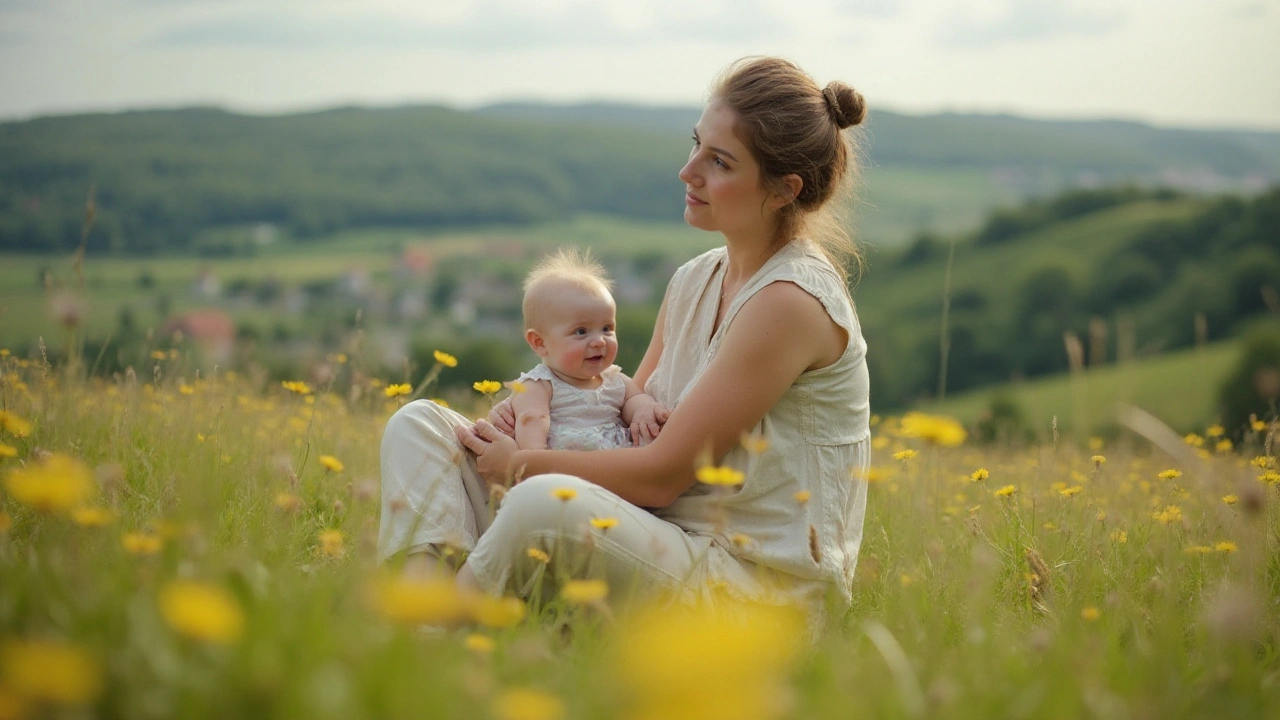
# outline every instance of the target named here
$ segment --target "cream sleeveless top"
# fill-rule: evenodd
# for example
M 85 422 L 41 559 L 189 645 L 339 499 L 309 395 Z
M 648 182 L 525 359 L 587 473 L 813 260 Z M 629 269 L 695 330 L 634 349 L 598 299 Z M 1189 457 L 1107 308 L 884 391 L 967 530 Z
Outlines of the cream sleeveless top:
M 746 480 L 726 497 L 722 489 L 696 484 L 657 515 L 694 534 L 706 535 L 739 559 L 765 569 L 783 592 L 814 602 L 833 589 L 845 608 L 851 600 L 851 582 L 862 536 L 866 496 L 865 472 L 869 462 L 869 380 L 865 361 L 866 347 L 852 303 L 838 274 L 817 248 L 802 239 L 780 249 L 744 286 L 731 303 L 719 328 L 714 328 L 722 279 L 727 263 L 725 248 L 714 249 L 684 264 L 673 277 L 667 292 L 662 355 L 645 389 L 658 400 L 675 409 L 713 359 L 741 307 L 761 289 L 774 282 L 792 282 L 819 300 L 835 323 L 847 331 L 849 339 L 845 351 L 833 365 L 802 373 L 753 430 L 768 442 L 767 450 L 756 455 L 736 446 L 720 462 L 743 472 Z

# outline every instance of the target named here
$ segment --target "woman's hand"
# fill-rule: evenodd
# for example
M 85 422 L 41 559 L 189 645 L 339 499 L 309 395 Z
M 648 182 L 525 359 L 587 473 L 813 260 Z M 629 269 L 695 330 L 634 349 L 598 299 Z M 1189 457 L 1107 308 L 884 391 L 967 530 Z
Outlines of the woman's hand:
M 518 447 L 514 439 L 505 434 L 488 421 L 478 420 L 473 427 L 462 426 L 455 428 L 455 433 L 459 441 L 476 456 L 478 472 L 488 485 L 508 485 L 512 474 L 511 461 Z
M 493 406 L 488 416 L 488 422 L 501 432 L 511 437 L 515 438 L 515 414 L 512 403 L 512 398 L 509 396 Z

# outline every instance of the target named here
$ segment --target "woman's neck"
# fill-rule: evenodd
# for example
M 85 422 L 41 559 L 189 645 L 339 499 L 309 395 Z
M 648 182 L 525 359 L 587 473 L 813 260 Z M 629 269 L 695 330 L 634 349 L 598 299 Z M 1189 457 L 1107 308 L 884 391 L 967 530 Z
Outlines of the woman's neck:
M 724 286 L 737 289 L 757 272 L 778 251 L 787 244 L 775 242 L 771 235 L 746 238 L 740 237 L 730 237 L 726 235 L 726 251 L 728 263 L 724 277 Z

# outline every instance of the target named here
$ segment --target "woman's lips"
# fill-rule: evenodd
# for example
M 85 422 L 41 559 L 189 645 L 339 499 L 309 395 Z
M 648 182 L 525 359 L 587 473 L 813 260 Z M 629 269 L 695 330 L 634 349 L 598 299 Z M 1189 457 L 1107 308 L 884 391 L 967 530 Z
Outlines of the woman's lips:
M 690 193 L 686 193 L 686 204 L 691 205 L 707 205 L 708 203 L 697 198 Z

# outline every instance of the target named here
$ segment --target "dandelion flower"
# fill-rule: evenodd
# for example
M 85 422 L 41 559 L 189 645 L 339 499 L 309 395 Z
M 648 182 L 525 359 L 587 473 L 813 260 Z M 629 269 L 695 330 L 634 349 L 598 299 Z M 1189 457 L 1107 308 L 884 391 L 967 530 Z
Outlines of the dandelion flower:
M 745 477 L 742 472 L 730 467 L 706 465 L 696 470 L 696 477 L 699 482 L 710 485 L 721 486 L 734 486 L 743 484 Z
M 1237 545 L 1233 542 L 1227 541 L 1219 541 L 1214 546 L 1214 550 L 1225 553 L 1232 553 L 1237 551 L 1238 549 Z
M 495 643 L 493 639 L 488 636 L 477 633 L 471 633 L 465 637 L 463 643 L 465 648 L 474 653 L 481 655 L 486 655 L 492 653 L 495 648 Z
M 243 632 L 244 622 L 243 611 L 234 596 L 222 586 L 202 582 L 181 580 L 168 583 L 160 591 L 158 601 L 161 614 L 166 623 L 178 633 L 192 639 L 211 643 L 226 644 L 238 640 Z
M 131 531 L 123 534 L 121 538 L 121 545 L 125 551 L 132 555 L 149 556 L 157 554 L 163 548 L 163 539 L 157 534 L 144 531 Z
M 0 648 L 0 689 L 9 690 L 22 699 L 65 706 L 81 706 L 90 704 L 98 698 L 103 688 L 103 674 L 100 662 L 88 651 L 75 645 L 53 640 L 25 640 L 9 639 Z
M 83 507 L 74 509 L 71 513 L 71 517 L 74 523 L 83 527 L 101 527 L 107 525 L 114 519 L 115 515 L 112 511 L 106 508 L 96 507 Z
M 1122 530 L 1117 530 L 1112 532 L 1111 539 L 1115 544 L 1127 544 L 1127 532 Z
M 160 350 L 154 350 L 150 353 L 150 357 L 155 360 L 162 360 L 166 359 L 167 355 L 166 351 Z
M 1250 460 L 1250 464 L 1254 467 L 1260 469 L 1264 469 L 1268 468 L 1274 459 L 1269 456 L 1255 456 Z
M 433 624 L 451 624 L 464 618 L 468 613 L 468 605 L 452 580 L 440 578 L 414 578 L 402 576 L 387 576 L 373 584 L 369 597 L 370 603 L 375 612 L 388 621 L 406 625 Z
M 970 474 L 970 479 L 975 482 L 988 480 L 989 476 L 989 472 L 985 467 L 981 467 Z
M 12 458 L 17 457 L 18 453 L 17 449 L 4 443 L 0 443 L 0 458 Z
M 319 551 L 324 555 L 330 557 L 340 557 L 343 553 L 344 537 L 340 530 L 330 529 L 321 532 L 318 537 L 320 544 Z
M 528 688 L 514 688 L 502 691 L 494 699 L 491 706 L 492 715 L 495 720 L 561 720 L 565 714 L 565 703 L 556 696 L 539 690 Z
M 1261 474 L 1258 479 L 1261 482 L 1269 484 L 1277 484 L 1280 480 L 1280 472 L 1270 470 Z
M 343 471 L 344 467 L 343 463 L 335 457 L 330 455 L 322 455 L 318 458 L 318 462 L 329 472 L 338 473 Z
M 545 564 L 550 563 L 550 555 L 541 549 L 531 547 L 527 549 L 527 556 L 538 562 Z
M 1218 441 L 1215 445 L 1215 451 L 1222 453 L 1230 452 L 1234 447 L 1233 443 L 1230 439 L 1224 438 Z
M 917 456 L 917 452 L 912 449 L 904 449 L 893 454 L 893 459 L 905 462 L 910 460 Z
M 527 389 L 524 383 L 517 381 L 512 381 L 507 385 L 513 394 L 521 394 L 527 391 Z
M 14 437 L 18 437 L 22 438 L 31 436 L 31 423 L 23 419 L 7 410 L 0 410 L 0 428 Z
M 297 495 L 287 492 L 282 492 L 277 494 L 274 501 L 277 508 L 286 512 L 291 512 L 297 510 L 300 506 L 301 500 Z
M 411 384 L 406 383 L 400 384 L 389 384 L 382 390 L 386 398 L 393 398 L 410 394 L 412 390 Z
M 810 500 L 811 496 L 810 491 L 799 491 L 794 493 L 793 497 L 797 504 L 802 505 L 806 504 Z
M 551 491 L 551 495 L 555 498 L 564 502 L 570 501 L 576 498 L 577 494 L 575 489 L 564 487 L 556 488 Z
M 1255 417 L 1250 419 L 1250 426 L 1253 431 L 1257 432 L 1261 432 L 1266 429 L 1267 425 L 1265 421 Z
M 1106 462 L 1106 457 L 1102 455 L 1092 455 L 1091 460 L 1096 467 L 1100 467 L 1102 465 Z
M 1183 516 L 1180 507 L 1176 505 L 1168 505 L 1163 509 L 1152 514 L 1152 518 L 1163 524 L 1170 524 L 1176 522 L 1181 521 Z
M 1079 485 L 1074 486 L 1065 488 L 1059 491 L 1062 496 L 1069 498 L 1081 492 L 1083 487 Z
M 502 389 L 502 383 L 492 380 L 484 380 L 473 383 L 473 389 L 485 395 L 491 395 L 498 392 Z
M 1164 480 L 1171 480 L 1176 479 L 1182 476 L 1181 470 L 1173 469 L 1167 469 L 1158 473 L 1157 477 Z
M 592 518 L 589 523 L 594 527 L 603 531 L 606 531 L 618 525 L 619 521 L 617 517 L 607 517 L 603 518 Z
M 1223 427 L 1217 423 L 1206 428 L 1205 435 L 1210 438 L 1214 438 L 1221 437 L 1225 431 Z
M 908 412 L 902 417 L 900 425 L 900 434 L 905 437 L 919 438 L 930 444 L 948 447 L 954 447 L 964 443 L 968 433 L 958 421 L 950 417 L 914 412 Z
M 75 459 L 65 455 L 53 454 L 41 463 L 22 468 L 11 469 L 6 475 L 4 485 L 9 495 L 18 502 L 41 512 L 54 513 L 64 513 L 83 505 L 96 493 L 96 486 L 91 472 L 87 466 Z
M 513 626 L 522 620 L 528 612 L 523 601 L 515 597 L 495 597 L 487 595 L 483 595 L 475 600 L 471 608 L 472 617 L 478 622 L 486 626 L 499 629 Z
M 1017 487 L 1014 485 L 1007 485 L 993 492 L 993 494 L 998 497 L 1009 497 L 1017 492 Z
M 605 599 L 608 594 L 608 584 L 603 580 L 569 580 L 561 589 L 560 595 L 566 602 L 582 605 L 596 603 Z
M 1190 433 L 1182 438 L 1186 444 L 1196 448 L 1201 448 L 1204 444 L 1204 438 L 1199 435 L 1194 433 Z
M 299 395 L 310 395 L 313 391 L 311 387 L 306 383 L 302 381 L 283 381 L 282 386 L 289 391 Z
M 1221 500 L 1224 504 L 1229 505 L 1233 505 L 1237 503 L 1239 499 L 1237 495 L 1233 494 L 1229 494 L 1222 497 Z
M 434 350 L 433 355 L 436 362 L 446 367 L 455 368 L 458 363 L 456 357 L 439 350 Z
M 1088 606 L 1081 609 L 1081 618 L 1087 622 L 1093 622 L 1098 620 L 1100 616 L 1100 612 L 1098 608 L 1094 606 Z

